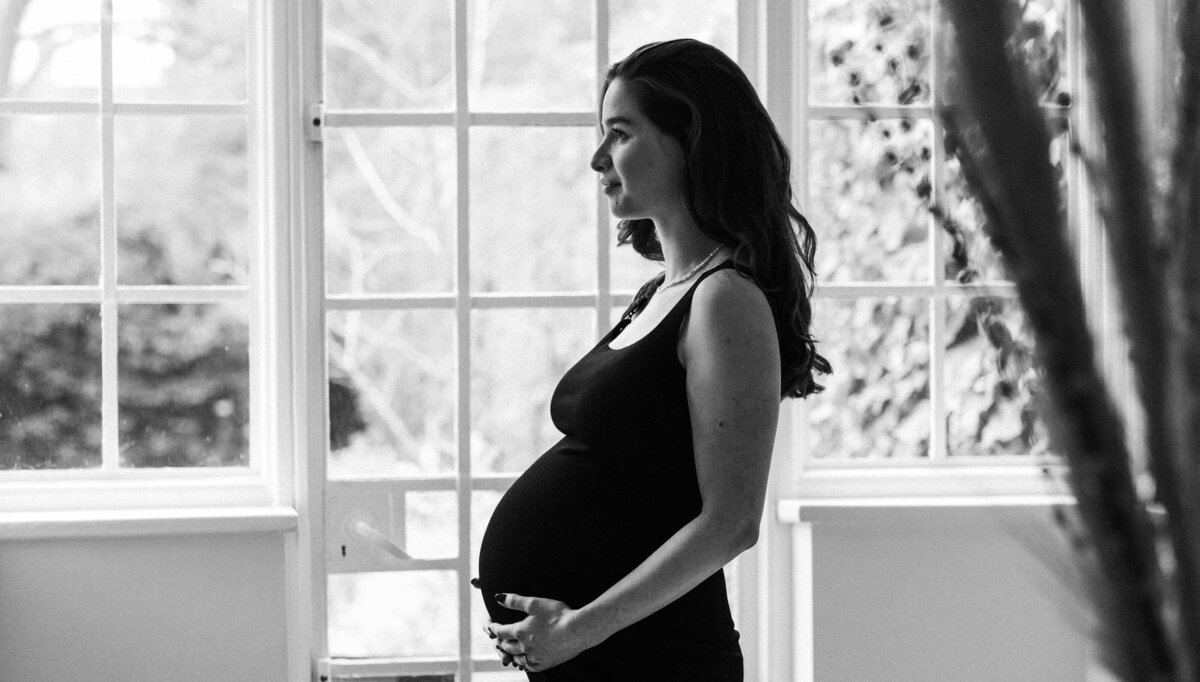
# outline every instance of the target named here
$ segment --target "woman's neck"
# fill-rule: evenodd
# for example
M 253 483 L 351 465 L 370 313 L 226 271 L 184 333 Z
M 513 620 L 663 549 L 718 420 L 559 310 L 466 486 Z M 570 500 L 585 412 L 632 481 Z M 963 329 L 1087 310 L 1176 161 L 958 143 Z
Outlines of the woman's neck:
M 721 244 L 701 231 L 688 216 L 682 220 L 666 221 L 655 220 L 656 235 L 662 247 L 666 274 L 665 281 L 670 282 L 686 273 L 707 257 Z

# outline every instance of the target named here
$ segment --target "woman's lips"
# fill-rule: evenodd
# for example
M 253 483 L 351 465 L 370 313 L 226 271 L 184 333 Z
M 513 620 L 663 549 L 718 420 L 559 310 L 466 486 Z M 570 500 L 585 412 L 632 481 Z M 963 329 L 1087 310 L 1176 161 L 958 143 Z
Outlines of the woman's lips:
M 620 183 L 611 183 L 603 186 L 603 193 L 607 195 L 611 196 L 617 192 L 620 187 Z

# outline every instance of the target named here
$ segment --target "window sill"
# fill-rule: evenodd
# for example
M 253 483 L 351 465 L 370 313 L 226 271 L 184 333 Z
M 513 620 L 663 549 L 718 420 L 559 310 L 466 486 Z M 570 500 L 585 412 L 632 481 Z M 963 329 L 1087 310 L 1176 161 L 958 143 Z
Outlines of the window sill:
M 152 514 L 166 514 L 164 510 L 261 508 L 277 506 L 279 502 L 263 476 L 249 472 L 223 472 L 201 475 L 191 472 L 136 472 L 119 477 L 71 478 L 73 471 L 62 476 L 48 475 L 22 480 L 18 479 L 0 480 L 0 514 L 75 512 L 86 514 L 120 513 L 132 510 L 147 510 Z
M 1022 516 L 1030 512 L 1037 513 L 1055 506 L 1075 504 L 1071 495 L 1049 494 L 985 496 L 923 496 L 826 499 L 811 499 L 797 498 L 781 500 L 776 507 L 776 518 L 784 524 L 857 525 L 917 525 L 924 527 L 932 525 L 973 524 L 983 520 L 998 520 L 1010 516 Z
M 298 520 L 296 509 L 273 506 L 245 508 L 194 508 L 186 509 L 10 512 L 0 513 L 0 541 L 25 540 L 142 537 L 215 534 L 274 533 L 294 532 L 297 528 Z
M 943 499 L 1004 499 L 1045 496 L 1061 496 L 1070 494 L 1065 467 L 1059 464 L 1047 465 L 984 466 L 980 465 L 819 467 L 804 468 L 799 474 L 794 484 L 788 488 L 786 497 L 807 500 L 831 501 L 923 498 L 932 500 Z

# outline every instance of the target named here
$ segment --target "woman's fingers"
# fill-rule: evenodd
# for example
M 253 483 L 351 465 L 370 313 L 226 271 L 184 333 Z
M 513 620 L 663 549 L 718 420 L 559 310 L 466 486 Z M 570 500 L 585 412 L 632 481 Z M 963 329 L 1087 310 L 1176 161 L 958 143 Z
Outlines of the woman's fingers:
M 497 593 L 494 597 L 498 603 L 507 608 L 520 611 L 527 613 L 531 613 L 530 609 L 531 605 L 536 598 L 508 593 Z
M 495 648 L 496 648 L 502 665 L 506 666 L 513 663 L 514 657 L 510 654 L 502 649 L 498 644 Z
M 505 651 L 510 654 L 515 655 L 527 653 L 524 643 L 517 639 L 502 639 L 497 642 L 497 647 Z

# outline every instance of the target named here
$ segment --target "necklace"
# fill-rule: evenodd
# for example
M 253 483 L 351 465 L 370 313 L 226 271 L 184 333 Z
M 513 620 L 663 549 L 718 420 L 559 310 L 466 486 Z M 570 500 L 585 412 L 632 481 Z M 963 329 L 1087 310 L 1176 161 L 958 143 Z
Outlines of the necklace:
M 661 284 L 656 290 L 660 292 L 685 282 L 693 276 L 712 260 L 725 245 L 720 244 L 695 266 L 681 276 L 674 279 L 670 283 Z

